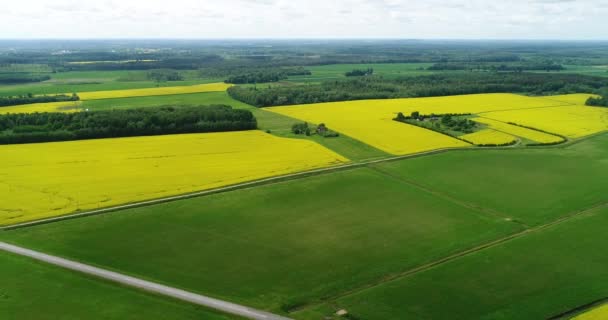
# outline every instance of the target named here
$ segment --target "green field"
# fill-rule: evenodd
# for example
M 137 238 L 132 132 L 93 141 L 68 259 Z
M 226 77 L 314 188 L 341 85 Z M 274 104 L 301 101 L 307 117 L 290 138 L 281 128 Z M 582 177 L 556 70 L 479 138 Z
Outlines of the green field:
M 30 93 L 35 94 L 52 94 L 114 90 L 149 88 L 160 86 L 183 86 L 206 83 L 222 82 L 222 79 L 203 79 L 195 78 L 194 75 L 186 76 L 184 81 L 157 82 L 145 80 L 133 81 L 121 81 L 121 79 L 130 77 L 139 78 L 146 73 L 144 71 L 74 71 L 68 72 L 50 74 L 51 80 L 39 83 L 0 86 L 0 96 L 9 96 L 22 95 Z M 185 76 L 193 72 L 184 72 Z
M 320 300 L 417 266 L 520 230 L 518 225 L 439 198 L 397 179 L 391 179 L 371 169 L 361 168 L 265 186 L 75 220 L 1 233 L 1 239 L 54 254 L 128 273 L 216 297 L 274 311 Z
M 104 319 L 193 319 L 206 319 L 210 320 L 231 319 L 231 317 L 220 315 L 192 305 L 171 300 L 113 284 L 32 260 L 0 251 L 0 315 L 3 320 L 12 320 L 33 319 L 42 320 L 49 319 L 76 320 L 85 319 L 89 320 Z
M 517 239 L 504 244 L 380 286 L 340 299 L 334 306 L 347 309 L 360 319 L 545 319 L 593 301 L 605 298 L 608 291 L 608 257 L 603 249 L 608 245 L 605 228 L 608 223 L 608 209 L 603 207 L 567 222 Z M 316 319 L 311 311 L 304 316 Z
M 377 166 L 382 170 L 389 171 L 398 177 L 432 189 L 441 194 L 478 206 L 491 209 L 501 216 L 512 218 L 529 225 L 538 225 L 595 205 L 607 201 L 606 190 L 608 186 L 608 135 L 606 134 L 570 146 L 554 148 L 499 150 L 479 150 L 444 153 L 433 157 L 412 159 L 408 161 L 386 163 Z

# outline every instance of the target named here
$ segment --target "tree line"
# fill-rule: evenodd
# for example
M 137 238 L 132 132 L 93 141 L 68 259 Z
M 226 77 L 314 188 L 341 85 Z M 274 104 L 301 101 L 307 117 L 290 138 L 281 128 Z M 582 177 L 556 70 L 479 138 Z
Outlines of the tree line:
M 374 70 L 373 68 L 370 68 L 366 69 L 355 69 L 351 71 L 346 72 L 345 75 L 347 77 L 355 77 L 366 76 L 370 76 L 374 74 Z
M 225 82 L 233 84 L 250 84 L 261 83 L 276 82 L 288 79 L 289 76 L 294 76 L 311 75 L 311 72 L 301 67 L 296 67 L 292 68 L 236 68 L 232 70 Z
M 461 62 L 446 62 L 442 63 L 436 63 L 426 69 L 428 70 L 435 71 L 483 71 L 506 72 L 542 71 L 562 71 L 566 69 L 560 64 L 556 64 L 551 62 L 541 63 L 528 63 L 498 64 L 490 64 L 486 63 L 482 64 Z
M 39 103 L 57 102 L 78 101 L 80 100 L 79 96 L 75 93 L 71 95 L 66 95 L 62 94 L 58 95 L 48 95 L 36 96 L 31 93 L 24 95 L 16 96 L 0 97 L 0 107 L 12 106 L 28 104 Z
M 245 103 L 259 107 L 317 103 L 324 102 L 370 99 L 381 99 L 440 96 L 485 93 L 518 93 L 536 95 L 571 93 L 583 93 L 596 92 L 604 87 L 608 87 L 608 78 L 569 74 L 517 73 L 466 73 L 431 75 L 388 79 L 376 76 L 325 82 L 320 84 L 311 84 L 296 86 L 275 86 L 264 89 L 233 86 L 227 92 L 234 98 Z
M 4 85 L 9 84 L 16 84 L 33 83 L 45 81 L 52 79 L 49 75 L 44 75 L 24 73 L 6 73 L 4 74 L 0 74 L 0 84 Z
M 257 121 L 251 112 L 247 110 L 234 109 L 224 105 L 214 105 L 210 106 L 156 107 L 133 109 L 70 113 L 50 113 L 10 114 L 0 115 L 0 144 L 13 144 L 106 138 L 191 133 L 220 132 L 257 129 Z

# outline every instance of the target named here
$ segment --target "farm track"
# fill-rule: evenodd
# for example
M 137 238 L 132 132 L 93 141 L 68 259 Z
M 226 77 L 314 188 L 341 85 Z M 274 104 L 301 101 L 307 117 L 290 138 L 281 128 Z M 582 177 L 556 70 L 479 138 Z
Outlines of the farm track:
M 381 285 L 423 272 L 441 265 L 476 253 L 484 250 L 498 246 L 505 243 L 533 233 L 539 232 L 583 215 L 588 214 L 597 209 L 604 207 L 608 207 L 608 202 L 604 202 L 579 210 L 571 212 L 555 220 L 542 225 L 529 228 L 512 234 L 480 245 L 448 256 L 403 272 L 386 276 L 376 281 L 341 293 L 333 296 L 324 298 L 323 300 L 301 305 L 289 311 L 291 313 L 302 311 L 319 305 L 335 303 L 338 299 L 349 296 L 377 287 Z
M 0 241 L 0 250 L 26 257 L 57 266 L 82 273 L 127 286 L 179 300 L 202 306 L 223 312 L 255 320 L 289 320 L 289 318 L 225 301 L 205 296 L 175 288 L 144 280 L 130 276 L 73 261 L 31 250 L 5 243 Z
M 528 146 L 520 148 L 512 146 L 486 148 L 476 147 L 448 148 L 439 149 L 412 154 L 360 161 L 347 164 L 301 172 L 267 178 L 227 186 L 213 189 L 143 201 L 71 214 L 0 227 L 0 231 L 6 231 L 34 226 L 90 216 L 110 213 L 128 209 L 142 207 L 181 200 L 244 189 L 265 185 L 278 183 L 323 174 L 364 167 L 380 163 L 396 161 L 439 154 L 452 151 L 469 151 L 498 150 L 550 149 L 557 148 L 566 148 L 584 141 L 588 139 L 608 133 L 605 131 L 574 140 L 569 140 L 563 143 L 555 145 L 539 146 Z

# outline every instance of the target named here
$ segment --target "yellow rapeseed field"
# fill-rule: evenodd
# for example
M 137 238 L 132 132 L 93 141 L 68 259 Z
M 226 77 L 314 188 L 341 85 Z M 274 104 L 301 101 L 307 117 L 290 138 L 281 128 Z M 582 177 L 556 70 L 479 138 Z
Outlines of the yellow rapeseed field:
M 229 185 L 251 180 L 344 163 L 347 159 L 311 141 L 276 137 L 258 130 L 239 132 L 196 134 L 90 140 L 66 142 L 0 146 L 0 193 L 2 197 L 0 204 L 0 226 L 76 212 L 149 199 L 170 196 Z
M 104 91 L 86 92 L 78 93 L 82 101 L 83 100 L 93 100 L 118 98 L 139 97 L 149 96 L 172 95 L 197 93 L 208 92 L 213 92 L 224 91 L 231 86 L 230 84 L 220 83 L 211 83 L 209 84 L 204 84 L 189 86 L 162 87 L 138 89 L 118 90 Z
M 589 94 L 569 94 L 565 95 L 558 95 L 546 97 L 548 99 L 555 100 L 553 101 L 563 102 L 574 105 L 585 105 L 586 101 L 591 97 L 598 97 L 597 95 Z
M 552 133 L 560 134 L 570 138 L 578 138 L 592 134 L 608 130 L 608 108 L 569 105 L 549 108 L 527 109 L 496 112 L 484 113 L 483 117 L 506 122 L 511 122 Z
M 397 122 L 392 120 L 400 106 L 396 100 L 374 100 L 372 101 L 357 101 L 269 108 L 267 110 L 314 123 L 326 123 L 331 129 L 342 133 L 389 153 L 399 155 L 409 154 L 444 148 L 471 146 L 464 142 L 433 131 L 407 124 Z
M 608 304 L 606 304 L 602 306 L 594 309 L 576 317 L 572 320 L 604 320 L 608 319 Z
M 517 138 L 509 134 L 491 129 L 483 129 L 473 133 L 460 136 L 460 138 L 464 139 L 473 143 L 477 145 L 488 145 L 493 144 L 500 145 L 514 143 L 517 139 Z
M 463 146 L 463 143 L 434 132 L 398 123 L 391 121 L 399 111 L 407 115 L 415 111 L 425 114 L 466 113 L 477 114 L 483 117 L 506 122 L 513 122 L 550 132 L 572 137 L 580 137 L 608 129 L 606 122 L 607 108 L 593 108 L 580 105 L 591 95 L 587 94 L 566 95 L 547 97 L 530 97 L 513 94 L 478 94 L 472 95 L 404 99 L 350 101 L 268 108 L 267 110 L 313 123 L 324 123 L 333 129 L 392 154 L 406 154 L 448 147 Z M 499 131 L 504 131 L 513 135 L 545 143 L 556 139 L 551 135 L 545 135 L 533 130 L 517 129 L 504 130 L 495 128 Z
M 56 102 L 44 103 L 30 104 L 14 106 L 4 107 L 0 107 L 0 114 L 15 113 L 24 113 L 47 112 L 76 112 L 80 110 L 81 102 L 68 101 L 70 102 Z
M 478 117 L 473 119 L 475 122 L 482 123 L 488 126 L 489 128 L 509 134 L 520 137 L 540 143 L 554 143 L 563 141 L 564 139 L 558 136 L 553 135 L 542 132 L 521 127 L 513 125 L 503 122 L 481 117 Z

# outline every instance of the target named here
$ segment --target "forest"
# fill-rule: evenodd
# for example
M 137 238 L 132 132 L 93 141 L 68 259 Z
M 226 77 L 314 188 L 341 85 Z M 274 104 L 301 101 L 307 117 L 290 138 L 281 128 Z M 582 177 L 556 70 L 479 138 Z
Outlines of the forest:
M 30 93 L 26 95 L 16 96 L 0 97 L 0 107 L 13 106 L 18 105 L 38 103 L 58 102 L 73 101 L 78 101 L 80 100 L 79 96 L 75 93 L 71 95 L 60 94 L 58 95 L 34 95 Z
M 366 77 L 301 86 L 278 86 L 263 88 L 231 87 L 228 91 L 231 96 L 240 101 L 259 107 L 289 105 L 367 99 L 377 99 L 425 97 L 485 93 L 517 93 L 533 95 L 540 95 L 570 93 L 583 93 L 596 92 L 604 87 L 608 87 L 608 78 L 568 74 L 516 73 L 457 73 L 449 74 L 433 75 L 387 79 L 380 77 Z
M 247 110 L 241 110 L 222 105 L 204 106 L 153 107 L 134 109 L 122 109 L 103 111 L 71 113 L 46 113 L 12 114 L 0 115 L 0 144 L 11 144 L 107 138 L 172 134 L 219 132 L 257 129 L 257 121 L 251 112 Z

